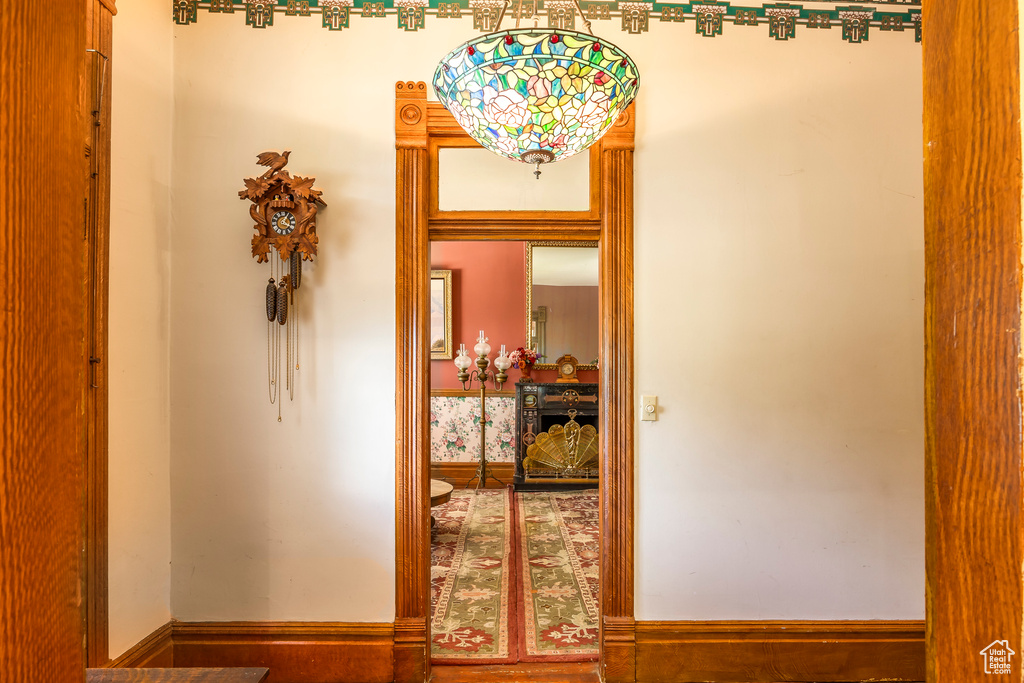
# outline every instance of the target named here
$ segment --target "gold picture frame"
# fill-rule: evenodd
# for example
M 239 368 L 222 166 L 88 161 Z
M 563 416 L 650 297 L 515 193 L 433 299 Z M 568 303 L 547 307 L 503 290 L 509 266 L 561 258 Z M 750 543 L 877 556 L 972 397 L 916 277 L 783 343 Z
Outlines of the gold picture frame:
M 451 360 L 453 356 L 452 329 L 452 270 L 431 270 L 430 275 L 430 351 L 432 360 Z
M 525 242 L 526 247 L 526 334 L 528 342 L 534 335 L 534 326 L 543 321 L 536 318 L 536 314 L 533 310 L 533 279 L 534 275 L 533 254 L 534 247 L 573 247 L 598 248 L 598 243 L 589 241 L 547 240 L 529 240 Z M 557 370 L 559 366 L 556 362 L 538 362 L 533 367 L 542 370 Z M 588 370 L 599 370 L 599 365 L 594 363 L 577 363 L 577 369 Z

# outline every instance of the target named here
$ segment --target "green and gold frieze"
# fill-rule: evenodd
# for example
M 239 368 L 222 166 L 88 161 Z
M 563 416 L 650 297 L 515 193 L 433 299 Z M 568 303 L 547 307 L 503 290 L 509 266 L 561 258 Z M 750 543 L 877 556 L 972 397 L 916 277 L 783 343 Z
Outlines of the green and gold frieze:
M 697 35 L 712 38 L 739 27 L 749 30 L 762 29 L 768 38 L 783 42 L 795 38 L 803 31 L 833 30 L 845 42 L 855 44 L 866 42 L 873 32 L 905 33 L 917 42 L 921 41 L 921 3 L 902 0 L 880 0 L 868 3 L 855 0 L 818 0 L 798 4 L 781 2 L 745 5 L 714 1 L 683 3 L 647 2 L 643 0 L 581 0 L 581 6 L 588 19 L 615 21 L 622 31 L 632 34 L 648 32 L 652 21 L 692 24 Z M 348 29 L 352 15 L 369 20 L 397 17 L 397 29 L 415 31 L 426 28 L 428 18 L 442 20 L 472 16 L 474 28 L 482 32 L 494 31 L 505 0 L 171 0 L 175 24 L 187 25 L 197 22 L 201 12 L 239 14 L 250 28 L 264 29 L 273 26 L 276 16 L 320 17 L 322 28 L 332 31 Z M 574 0 L 523 0 L 522 15 L 532 17 L 536 12 L 552 29 L 577 29 Z

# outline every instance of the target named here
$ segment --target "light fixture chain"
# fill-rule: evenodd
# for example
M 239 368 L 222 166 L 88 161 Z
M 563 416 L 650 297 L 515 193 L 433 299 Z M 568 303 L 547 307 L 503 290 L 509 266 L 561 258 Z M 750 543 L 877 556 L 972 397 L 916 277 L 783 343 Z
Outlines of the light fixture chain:
M 511 0 L 505 0 L 505 1 L 500 11 L 494 31 L 500 31 L 502 22 L 506 12 L 511 3 Z
M 591 22 L 587 19 L 580 5 L 579 0 L 574 0 L 574 5 L 580 16 L 584 27 L 585 31 L 593 36 L 592 26 Z

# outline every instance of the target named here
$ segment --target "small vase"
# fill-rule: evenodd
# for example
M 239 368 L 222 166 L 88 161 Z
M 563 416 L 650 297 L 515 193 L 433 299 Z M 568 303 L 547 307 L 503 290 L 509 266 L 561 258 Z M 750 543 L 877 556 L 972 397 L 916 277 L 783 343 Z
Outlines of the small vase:
M 519 366 L 522 375 L 519 381 L 521 383 L 531 383 L 534 381 L 531 375 L 532 366 L 524 363 L 520 363 Z

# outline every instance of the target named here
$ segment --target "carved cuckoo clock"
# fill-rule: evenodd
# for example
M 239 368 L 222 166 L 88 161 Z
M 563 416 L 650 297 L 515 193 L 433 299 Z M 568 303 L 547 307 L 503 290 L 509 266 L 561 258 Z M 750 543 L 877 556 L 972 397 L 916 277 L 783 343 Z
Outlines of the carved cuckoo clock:
M 270 402 L 278 404 L 278 420 L 281 420 L 280 408 L 281 354 L 285 352 L 285 389 L 293 400 L 295 383 L 294 371 L 299 369 L 298 354 L 298 290 L 301 283 L 302 261 L 313 261 L 317 253 L 316 217 L 319 207 L 326 206 L 321 191 L 312 186 L 316 179 L 290 175 L 285 169 L 291 151 L 280 153 L 268 151 L 258 155 L 257 162 L 269 169 L 260 176 L 244 179 L 245 188 L 238 193 L 241 199 L 251 201 L 250 214 L 255 221 L 252 242 L 252 254 L 259 263 L 270 263 L 271 274 L 265 292 L 266 312 L 268 320 L 268 383 Z M 284 346 L 281 342 L 282 327 L 286 333 Z

